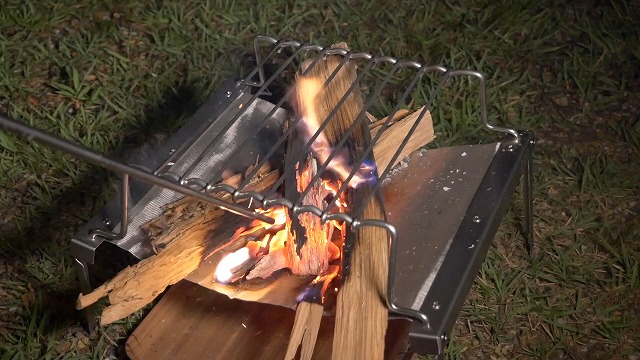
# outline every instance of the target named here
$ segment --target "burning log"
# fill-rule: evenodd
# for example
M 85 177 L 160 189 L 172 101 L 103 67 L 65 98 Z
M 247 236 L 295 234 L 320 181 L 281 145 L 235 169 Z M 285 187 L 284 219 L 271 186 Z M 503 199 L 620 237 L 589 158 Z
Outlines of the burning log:
M 388 310 L 385 302 L 389 251 L 387 234 L 382 228 L 360 227 L 354 237 L 350 232 L 343 246 L 342 263 L 347 266 L 342 268 L 343 284 L 338 294 L 333 353 L 333 359 L 382 359 L 384 352 L 384 340 L 388 318 Z M 341 57 L 329 56 L 298 77 L 296 85 L 297 104 L 304 127 L 298 132 L 304 144 L 320 129 L 321 121 L 328 121 L 325 128 L 312 145 L 313 155 L 320 163 L 324 163 L 343 181 L 348 181 L 349 174 L 354 166 L 362 166 L 356 162 L 370 142 L 370 132 L 366 124 L 358 118 L 363 109 L 363 99 L 358 87 L 351 88 L 356 79 L 356 67 L 348 63 L 338 70 Z M 368 169 L 359 168 L 349 185 L 348 206 L 353 209 L 363 206 L 364 219 L 386 220 L 378 193 L 366 204 L 362 203 L 374 189 L 376 176 L 370 165 Z M 320 318 L 309 318 L 310 306 L 303 303 L 298 306 L 287 355 L 294 355 L 306 332 L 314 333 L 320 325 Z M 301 216 L 295 244 L 299 252 L 309 246 L 315 222 Z M 314 160 L 310 154 L 305 163 L 295 163 L 298 188 L 304 174 L 299 168 L 315 169 Z M 355 121 L 359 121 L 342 149 L 336 149 L 338 143 Z M 303 353 L 310 357 L 312 345 L 307 340 L 303 345 Z M 321 186 L 319 182 L 313 183 L 302 181 L 304 186 L 311 186 L 314 190 Z M 337 156 L 330 160 L 330 156 L 343 149 L 342 159 Z M 302 205 L 319 205 L 305 198 Z M 367 159 L 369 164 L 374 163 L 373 153 Z M 335 76 L 332 81 L 324 83 L 334 72 Z M 323 264 L 326 272 L 328 265 Z M 314 251 L 323 251 L 320 247 Z M 347 44 L 339 44 L 341 48 Z M 311 176 L 317 175 L 312 171 Z

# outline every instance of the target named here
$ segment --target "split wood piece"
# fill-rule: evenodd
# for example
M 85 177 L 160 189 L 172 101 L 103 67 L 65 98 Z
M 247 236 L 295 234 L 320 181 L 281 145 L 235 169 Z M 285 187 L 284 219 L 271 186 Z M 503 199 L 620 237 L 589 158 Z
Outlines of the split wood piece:
M 234 300 L 187 281 L 183 281 L 171 286 L 127 339 L 125 347 L 128 356 L 133 360 L 210 359 L 212 360 L 266 360 L 281 359 L 285 357 L 288 342 L 295 315 L 293 310 L 277 306 Z M 385 360 L 405 360 L 406 348 L 411 323 L 406 320 L 390 320 L 385 341 Z M 334 320 L 332 316 L 324 316 L 321 321 L 316 344 L 312 360 L 325 360 L 331 358 Z
M 338 293 L 335 335 L 332 354 L 333 359 L 382 359 L 384 354 L 384 339 L 388 318 L 388 310 L 385 302 L 388 265 L 388 235 L 383 229 L 368 227 L 360 227 L 354 236 L 348 236 L 342 253 L 344 283 Z M 324 121 L 328 122 L 323 131 L 326 140 L 322 139 L 316 148 L 315 155 L 321 164 L 326 161 L 326 154 L 321 153 L 322 149 L 345 150 L 347 166 L 359 166 L 358 159 L 363 155 L 362 151 L 370 144 L 370 132 L 366 122 L 359 118 L 363 108 L 363 98 L 358 86 L 352 87 L 357 77 L 355 65 L 347 63 L 337 71 L 333 80 L 315 92 L 317 85 L 307 83 L 314 82 L 324 84 L 341 63 L 341 56 L 330 56 L 307 69 L 309 62 L 302 65 L 306 75 L 299 75 L 296 82 L 298 107 L 310 124 L 318 125 Z M 386 220 L 379 192 L 366 205 L 364 201 L 375 188 L 375 184 L 364 182 L 354 189 L 350 188 L 347 192 L 347 202 L 352 209 L 364 208 L 365 219 Z M 308 327 L 312 329 L 318 324 L 301 321 L 294 324 L 293 334 L 304 333 L 300 328 Z M 336 145 L 345 136 L 349 136 L 342 149 L 335 149 Z M 316 100 L 311 103 L 304 97 L 309 96 L 309 91 Z M 347 130 L 357 121 L 354 131 L 348 135 Z M 369 154 L 367 161 L 375 163 L 374 154 Z M 346 44 L 342 43 L 333 46 L 347 48 Z M 297 348 L 297 344 L 293 343 L 289 348 Z M 317 128 L 312 128 L 310 133 L 316 132 Z M 303 315 L 297 318 L 307 320 Z
M 386 302 L 388 271 L 389 267 L 389 235 L 385 229 L 373 226 L 363 226 L 358 229 L 353 251 L 351 255 L 349 274 L 338 293 L 332 359 L 337 360 L 382 360 L 384 353 L 384 337 L 387 330 L 388 314 L 388 308 Z M 378 199 L 374 198 L 365 208 L 361 219 L 384 219 L 384 212 Z
M 377 129 L 385 123 L 389 118 L 389 116 L 387 116 L 382 119 L 373 121 L 369 126 L 369 127 L 371 131 L 371 136 L 374 137 L 375 135 L 374 131 L 377 132 Z M 403 119 L 408 113 L 409 115 L 409 110 L 405 109 L 399 109 L 394 115 L 392 119 L 389 124 L 390 125 L 394 124 L 397 121 Z
M 349 93 L 349 89 L 356 80 L 356 66 L 347 62 L 337 73 L 331 82 L 327 84 L 317 96 L 315 109 L 317 120 L 321 122 L 328 118 L 329 114 L 335 109 L 342 98 L 348 93 L 344 102 L 337 110 L 324 129 L 324 134 L 331 145 L 335 145 L 357 118 L 363 107 L 363 98 L 360 89 L 357 85 Z M 328 56 L 325 60 L 319 61 L 308 71 L 308 67 L 312 64 L 311 60 L 305 61 L 301 67 L 301 73 L 307 71 L 304 76 L 298 74 L 297 81 L 301 78 L 314 78 L 319 80 L 322 85 L 335 70 L 342 59 L 341 55 Z M 363 131 L 362 127 L 353 132 L 354 142 L 359 143 L 366 141 L 361 137 L 368 136 L 368 132 Z M 345 42 L 332 45 L 332 48 L 348 48 Z M 360 119 L 360 124 L 368 125 Z M 352 156 L 360 155 L 352 153 Z M 297 96 L 302 94 L 298 91 Z M 356 146 L 353 143 L 349 145 Z
M 285 360 L 293 360 L 298 351 L 300 344 L 301 346 L 300 360 L 309 360 L 312 358 L 324 310 L 323 305 L 314 303 L 302 302 L 297 307 L 293 328 L 285 356 Z
M 149 304 L 169 286 L 181 280 L 198 268 L 204 256 L 217 249 L 224 248 L 224 244 L 220 244 L 220 239 L 230 239 L 232 234 L 224 234 L 225 231 L 232 231 L 246 224 L 246 220 L 241 219 L 212 206 L 198 216 L 181 219 L 164 235 L 172 240 L 165 241 L 168 245 L 157 255 L 148 258 L 119 272 L 115 277 L 88 294 L 79 296 L 76 308 L 81 309 L 91 305 L 101 298 L 108 296 L 110 305 L 103 310 L 100 320 L 100 325 L 105 325 L 121 319 Z M 262 191 L 270 187 L 277 180 L 279 173 L 271 172 L 247 186 L 249 190 Z
M 376 144 L 374 148 L 374 153 L 376 157 L 376 162 L 379 171 L 383 171 L 390 162 L 399 145 L 409 132 L 424 110 L 424 107 L 413 112 L 385 130 Z M 414 151 L 424 146 L 435 139 L 433 124 L 430 112 L 426 111 L 412 135 L 398 157 L 396 161 L 400 161 L 410 154 Z M 373 138 L 377 132 L 377 129 L 371 132 Z

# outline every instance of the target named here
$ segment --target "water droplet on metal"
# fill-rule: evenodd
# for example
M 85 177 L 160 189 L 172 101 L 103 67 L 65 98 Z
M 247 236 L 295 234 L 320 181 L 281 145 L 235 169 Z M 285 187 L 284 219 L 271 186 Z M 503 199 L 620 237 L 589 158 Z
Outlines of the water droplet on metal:
M 438 310 L 440 309 L 440 305 L 439 302 L 435 301 L 437 302 L 433 302 L 432 307 L 434 310 Z
M 170 155 L 174 154 L 176 151 L 176 149 L 171 149 L 169 152 Z
M 478 223 L 482 222 L 481 221 L 481 220 L 480 216 L 477 216 L 477 215 L 473 217 L 473 222 Z
M 104 225 L 109 226 L 111 225 L 111 220 L 108 218 L 103 218 L 102 221 Z
M 229 98 L 231 95 L 232 94 L 231 91 L 227 91 L 226 94 L 227 97 Z

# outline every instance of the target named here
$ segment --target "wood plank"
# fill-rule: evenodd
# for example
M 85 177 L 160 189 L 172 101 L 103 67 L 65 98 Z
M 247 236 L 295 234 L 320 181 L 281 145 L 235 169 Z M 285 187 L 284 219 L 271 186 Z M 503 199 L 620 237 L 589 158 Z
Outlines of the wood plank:
M 284 359 L 296 311 L 283 307 L 230 299 L 224 295 L 212 291 L 187 281 L 182 281 L 172 286 L 127 340 L 126 351 L 131 360 L 208 359 L 235 360 Z M 410 323 L 405 320 L 391 320 L 388 327 L 385 359 L 393 360 L 405 358 Z M 326 315 L 322 320 L 312 360 L 323 360 L 331 358 L 334 318 Z

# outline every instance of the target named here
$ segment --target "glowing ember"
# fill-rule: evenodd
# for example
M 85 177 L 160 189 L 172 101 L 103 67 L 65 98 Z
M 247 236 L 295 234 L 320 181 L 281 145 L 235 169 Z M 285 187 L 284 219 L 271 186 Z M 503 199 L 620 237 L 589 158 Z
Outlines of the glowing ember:
M 329 221 L 322 225 L 318 217 L 308 212 L 299 216 L 305 228 L 308 240 L 299 255 L 296 251 L 295 235 L 291 228 L 291 220 L 285 207 L 276 207 L 260 211 L 266 215 L 275 219 L 274 225 L 259 222 L 255 222 L 247 229 L 235 233 L 234 238 L 244 237 L 251 239 L 244 247 L 226 255 L 220 260 L 214 273 L 215 282 L 227 284 L 241 279 L 268 278 L 276 271 L 288 268 L 294 275 L 317 275 L 316 279 L 297 297 L 299 301 L 305 300 L 321 302 L 328 287 L 339 272 L 339 266 L 329 264 L 340 259 L 340 245 L 344 240 L 345 225 L 337 221 Z M 333 198 L 341 184 L 323 180 L 317 188 L 317 192 L 311 192 L 314 197 L 323 201 L 325 206 L 331 201 L 336 204 L 337 211 L 344 211 L 347 205 L 344 198 Z M 308 168 L 300 173 L 300 178 L 310 180 Z M 257 235 L 261 236 L 266 232 L 262 238 L 255 239 Z M 316 261 L 305 261 L 312 258 Z
M 214 273 L 214 280 L 221 283 L 228 283 L 244 276 L 249 280 L 255 278 L 267 278 L 275 271 L 286 268 L 296 275 L 325 275 L 330 267 L 329 262 L 339 259 L 340 251 L 338 244 L 343 241 L 344 224 L 334 220 L 321 224 L 318 217 L 310 213 L 304 213 L 298 217 L 302 218 L 309 217 L 314 224 L 306 228 L 311 245 L 303 247 L 301 255 L 297 254 L 295 247 L 295 235 L 291 228 L 291 222 L 286 207 L 275 207 L 266 211 L 262 210 L 260 212 L 274 219 L 276 224 L 257 223 L 249 229 L 235 233 L 234 238 L 246 237 L 251 238 L 262 230 L 268 230 L 266 235 L 259 241 L 251 240 L 242 248 L 224 256 L 218 264 Z M 344 211 L 346 204 L 345 199 L 332 199 L 341 183 L 332 184 L 328 181 L 322 181 L 317 196 L 323 199 L 331 199 L 336 205 L 338 211 Z M 308 262 L 301 260 L 314 255 L 317 259 L 319 254 L 311 254 L 310 251 L 319 249 L 326 255 L 319 258 L 323 261 Z M 246 270 L 249 263 L 256 264 L 245 274 L 238 274 L 239 271 Z M 334 235 L 334 230 L 338 230 L 338 234 Z M 272 228 L 274 232 L 268 232 Z
M 228 283 L 233 277 L 236 270 L 244 264 L 251 259 L 250 249 L 246 247 L 238 250 L 224 257 L 219 263 L 215 273 L 215 281 L 222 283 Z

